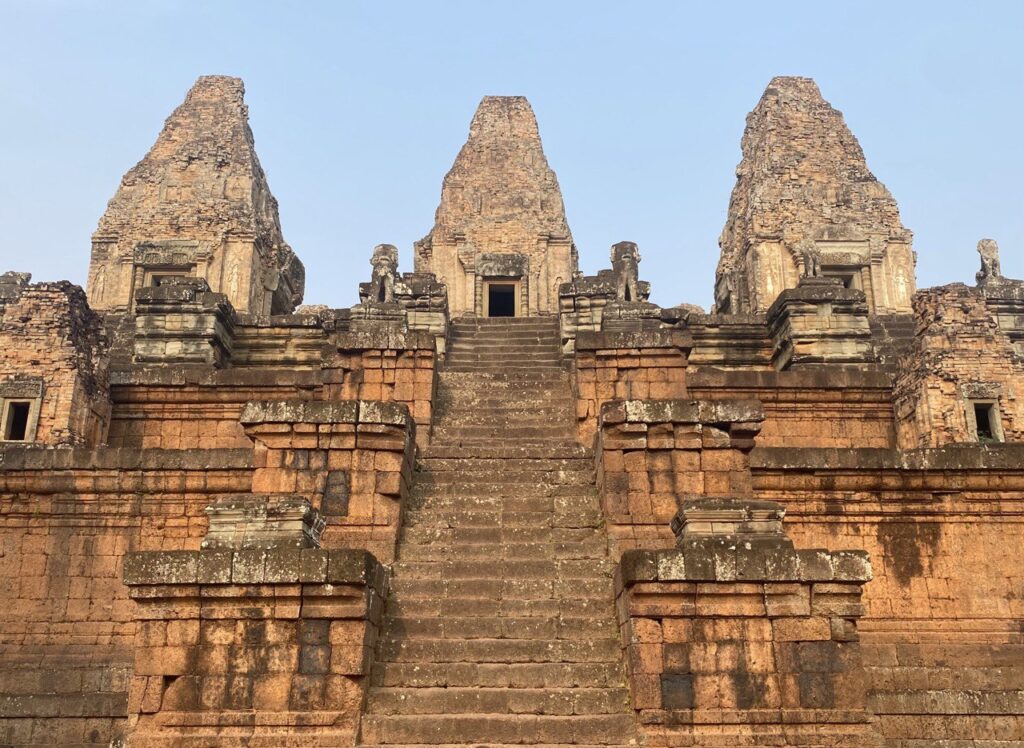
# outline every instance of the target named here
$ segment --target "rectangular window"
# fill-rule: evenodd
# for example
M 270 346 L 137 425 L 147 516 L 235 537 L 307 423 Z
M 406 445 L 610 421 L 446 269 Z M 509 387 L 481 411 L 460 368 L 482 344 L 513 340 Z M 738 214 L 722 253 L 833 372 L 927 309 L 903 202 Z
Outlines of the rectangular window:
M 7 416 L 4 425 L 4 439 L 8 441 L 25 441 L 27 438 L 28 426 L 31 402 L 8 401 Z
M 858 274 L 854 272 L 848 272 L 833 270 L 823 270 L 821 274 L 825 277 L 834 277 L 840 279 L 844 288 L 849 289 L 859 289 Z
M 160 274 L 155 274 L 151 276 L 151 286 L 156 287 L 161 287 L 168 279 L 174 278 L 185 277 L 185 273 L 164 273 Z
M 994 403 L 988 403 L 974 402 L 973 406 L 976 428 L 977 438 L 979 442 L 988 443 L 1001 441 L 1000 432 L 1001 432 L 998 421 L 998 413 Z

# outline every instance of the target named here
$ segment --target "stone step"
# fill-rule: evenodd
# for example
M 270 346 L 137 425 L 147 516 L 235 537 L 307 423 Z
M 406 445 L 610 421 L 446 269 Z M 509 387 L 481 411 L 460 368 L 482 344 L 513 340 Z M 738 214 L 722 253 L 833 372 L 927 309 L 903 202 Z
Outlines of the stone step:
M 475 459 L 453 460 L 428 458 L 421 459 L 421 467 L 416 473 L 416 477 L 425 477 L 437 481 L 463 476 L 470 481 L 476 476 L 489 476 L 493 482 L 496 475 L 508 476 L 508 481 L 529 480 L 536 476 L 565 476 L 574 482 L 580 480 L 580 476 L 586 476 L 592 480 L 596 470 L 593 461 L 582 459 L 548 460 L 523 460 Z
M 539 477 L 532 483 L 514 481 L 498 484 L 486 483 L 496 476 L 462 476 L 451 472 L 452 479 L 438 481 L 416 480 L 413 484 L 408 505 L 409 509 L 442 510 L 464 509 L 476 511 L 556 511 L 555 498 L 569 496 L 597 496 L 592 482 L 584 480 L 577 483 L 561 482 L 549 477 Z
M 487 663 L 446 663 L 424 664 L 398 663 L 375 663 L 371 673 L 371 684 L 380 687 L 474 687 L 523 688 L 622 687 L 625 682 L 622 663 L 525 663 L 509 664 Z
M 409 528 L 420 527 L 436 527 L 450 529 L 491 528 L 529 530 L 539 530 L 562 527 L 598 527 L 601 519 L 601 512 L 590 497 L 584 497 L 585 501 L 578 503 L 567 503 L 555 511 L 512 511 L 506 512 L 481 510 L 462 511 L 457 508 L 440 507 L 410 512 L 406 521 Z
M 437 516 L 457 510 L 485 511 L 490 512 L 555 512 L 554 496 L 484 496 L 476 494 L 439 496 L 434 494 L 433 488 L 419 486 L 407 500 L 408 517 Z
M 521 442 L 498 445 L 485 441 L 481 443 L 468 440 L 464 442 L 447 442 L 434 440 L 427 449 L 427 455 L 434 457 L 479 458 L 508 458 L 513 459 L 549 457 L 555 458 L 578 457 L 589 457 L 593 451 L 581 445 L 558 440 Z
M 610 598 L 604 599 L 586 599 L 576 598 L 533 600 L 511 599 L 488 599 L 465 597 L 408 599 L 391 596 L 385 604 L 385 614 L 390 618 L 414 618 L 449 617 L 456 618 L 491 617 L 558 619 L 562 618 L 614 620 L 613 604 Z
M 431 745 L 448 744 L 457 736 L 459 744 L 525 744 L 544 745 L 561 743 L 573 745 L 586 744 L 608 745 L 626 743 L 636 737 L 632 714 L 563 716 L 545 715 L 444 714 L 430 715 L 392 715 L 370 714 L 363 718 L 361 730 L 362 742 L 367 745 L 392 745 L 400 743 L 418 743 Z
M 446 369 L 460 369 L 469 364 L 482 364 L 498 366 L 512 366 L 520 368 L 545 368 L 561 365 L 561 357 L 549 352 L 537 352 L 513 350 L 491 353 L 486 353 L 454 350 L 449 352 L 445 360 Z
M 544 352 L 553 355 L 561 355 L 560 340 L 557 336 L 544 336 L 502 335 L 491 338 L 480 336 L 466 337 L 458 336 L 453 338 L 447 349 L 448 353 L 458 351 L 463 352 L 497 354 L 502 354 L 514 351 L 535 352 Z
M 636 748 L 637 743 L 623 744 L 619 747 L 612 744 L 601 744 L 579 743 L 571 744 L 544 742 L 544 748 Z M 388 748 L 464 748 L 470 743 L 445 743 L 435 744 L 413 743 L 388 743 Z M 472 744 L 474 748 L 522 748 L 522 743 L 513 744 L 505 743 L 487 743 L 486 746 Z M 996 745 L 991 748 L 1005 748 L 1005 746 Z M 364 742 L 359 745 L 366 745 Z
M 561 356 L 561 349 L 558 338 L 545 339 L 541 338 L 524 339 L 508 338 L 492 341 L 485 339 L 465 339 L 459 338 L 452 341 L 447 350 L 448 354 L 457 353 L 466 353 L 486 355 L 506 355 L 519 352 L 523 353 L 538 354 L 542 353 L 551 356 Z
M 436 688 L 374 687 L 369 694 L 368 714 L 519 714 L 552 715 L 627 714 L 629 706 L 629 692 L 623 688 L 521 688 Z
M 496 392 L 491 386 L 482 385 L 477 391 L 451 391 L 442 388 L 435 411 L 440 414 L 458 414 L 468 416 L 486 416 L 492 421 L 498 421 L 507 418 L 515 418 L 524 411 L 540 413 L 547 415 L 576 414 L 571 402 L 571 392 L 549 392 L 533 387 L 523 387 L 519 390 Z
M 451 544 L 446 547 L 431 543 L 424 544 L 408 543 L 399 550 L 399 559 L 403 561 L 439 561 L 453 559 L 484 561 L 495 563 L 505 560 L 532 559 L 588 559 L 603 560 L 607 554 L 607 541 L 602 537 L 596 537 L 589 540 L 572 543 L 543 543 L 527 542 L 498 545 L 487 543 L 471 543 Z
M 585 460 L 565 461 L 559 460 L 545 461 L 541 463 L 533 461 L 497 460 L 461 460 L 458 465 L 447 465 L 435 460 L 423 460 L 421 468 L 415 474 L 415 480 L 423 480 L 429 483 L 457 481 L 466 482 L 482 478 L 492 483 L 499 474 L 503 482 L 531 482 L 544 478 L 577 484 L 581 482 L 592 483 L 596 472 L 593 463 Z
M 500 561 L 500 571 L 503 579 L 545 579 L 549 580 L 611 578 L 611 566 L 606 562 L 596 562 L 588 560 L 521 559 Z M 437 562 L 401 560 L 392 565 L 392 578 L 442 579 L 447 581 L 465 579 L 488 579 L 496 570 L 482 565 L 478 561 L 454 560 Z
M 576 640 L 599 638 L 614 639 L 618 634 L 617 625 L 610 615 L 599 617 L 556 618 L 532 617 L 427 617 L 423 618 L 401 617 L 388 618 L 381 633 L 385 638 L 410 640 L 423 639 L 503 639 Z
M 381 662 L 456 663 L 502 663 L 553 662 L 564 663 L 597 662 L 618 663 L 620 658 L 620 645 L 618 640 L 613 638 L 595 638 L 587 640 L 499 639 L 414 639 L 386 639 L 380 642 L 378 648 L 378 657 Z
M 535 543 L 571 543 L 581 539 L 591 539 L 599 534 L 594 528 L 577 528 L 563 527 L 541 528 L 501 527 L 433 527 L 421 525 L 403 527 L 400 543 L 425 544 L 441 543 L 451 545 L 474 544 L 499 544 L 528 542 Z
M 437 458 L 426 456 L 421 458 L 424 473 L 436 474 L 441 472 L 454 471 L 469 473 L 479 472 L 492 474 L 496 470 L 520 472 L 536 472 L 594 470 L 594 463 L 590 460 L 583 458 L 549 459 L 513 459 L 509 460 L 484 458 L 476 459 Z
M 450 371 L 443 369 L 438 372 L 439 380 L 445 385 L 459 387 L 490 384 L 498 390 L 503 387 L 521 387 L 528 383 L 563 383 L 568 387 L 568 375 L 565 370 L 553 371 L 549 369 L 543 369 L 535 371 L 518 371 L 513 373 L 493 372 L 480 372 Z
M 509 326 L 527 324 L 545 324 L 557 327 L 558 319 L 557 315 L 541 315 L 510 317 L 490 317 L 467 314 L 453 319 L 452 323 L 458 325 L 503 326 Z
M 563 596 L 571 596 L 575 599 L 606 600 L 611 601 L 613 592 L 610 578 L 560 579 L 502 578 L 437 580 L 397 577 L 391 581 L 391 590 L 403 600 L 449 598 L 496 600 L 519 600 L 528 601 L 557 599 Z
M 468 425 L 451 425 L 443 423 L 434 427 L 433 440 L 441 443 L 450 442 L 464 443 L 470 440 L 482 443 L 503 443 L 530 442 L 542 440 L 556 440 L 567 441 L 575 436 L 574 429 L 567 425 L 552 426 L 526 425 L 502 429 L 496 426 Z
M 498 373 L 513 376 L 516 372 L 524 371 L 536 372 L 546 370 L 554 372 L 562 372 L 562 364 L 558 362 L 542 363 L 520 363 L 505 361 L 491 363 L 459 362 L 445 365 L 448 371 L 480 373 Z
M 547 519 L 534 516 L 523 516 L 527 513 L 518 513 L 512 516 L 502 516 L 490 522 L 485 517 L 479 516 L 471 518 L 452 518 L 451 515 L 441 513 L 425 515 L 406 521 L 410 530 L 417 528 L 460 529 L 514 529 L 525 533 L 533 531 L 538 532 L 554 528 L 597 528 L 601 525 L 602 517 L 598 509 L 571 512 L 567 511 L 549 515 Z

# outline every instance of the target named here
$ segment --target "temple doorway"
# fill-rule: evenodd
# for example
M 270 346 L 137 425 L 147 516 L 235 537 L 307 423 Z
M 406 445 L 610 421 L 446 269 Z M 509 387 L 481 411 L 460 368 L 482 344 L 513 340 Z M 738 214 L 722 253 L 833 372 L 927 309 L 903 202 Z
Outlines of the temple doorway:
M 487 284 L 486 305 L 485 314 L 489 317 L 516 317 L 517 293 L 516 283 L 496 283 L 492 282 Z

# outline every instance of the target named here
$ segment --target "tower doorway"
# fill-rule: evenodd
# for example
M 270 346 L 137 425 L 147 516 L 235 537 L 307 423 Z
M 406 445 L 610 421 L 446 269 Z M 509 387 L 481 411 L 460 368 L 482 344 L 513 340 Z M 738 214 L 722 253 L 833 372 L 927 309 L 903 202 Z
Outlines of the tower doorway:
M 485 315 L 489 317 L 515 317 L 517 305 L 517 283 L 502 283 L 488 282 L 487 287 Z

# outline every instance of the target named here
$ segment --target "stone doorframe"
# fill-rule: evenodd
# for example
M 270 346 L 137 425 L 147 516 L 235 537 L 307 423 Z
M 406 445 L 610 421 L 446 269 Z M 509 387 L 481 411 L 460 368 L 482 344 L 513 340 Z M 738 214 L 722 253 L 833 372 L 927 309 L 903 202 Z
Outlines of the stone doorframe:
M 511 284 L 515 286 L 515 317 L 529 316 L 529 257 L 516 253 L 483 253 L 477 256 L 475 267 L 475 311 L 477 315 L 489 316 L 489 284 Z
M 492 285 L 509 286 L 513 286 L 514 302 L 514 312 L 513 317 L 517 317 L 526 316 L 526 311 L 523 304 L 523 283 L 522 279 L 501 278 L 490 278 L 482 280 L 482 313 L 484 317 L 490 317 L 490 288 Z

